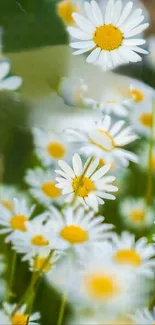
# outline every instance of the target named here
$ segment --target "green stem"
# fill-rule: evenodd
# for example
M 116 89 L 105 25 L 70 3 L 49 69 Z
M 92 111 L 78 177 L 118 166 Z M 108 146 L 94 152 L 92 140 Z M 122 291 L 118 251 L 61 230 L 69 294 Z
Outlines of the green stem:
M 17 260 L 17 256 L 16 252 L 13 252 L 12 264 L 11 268 L 11 272 L 8 291 L 7 301 L 9 301 L 10 298 L 13 294 L 13 289 L 14 279 L 16 267 Z
M 154 138 L 155 120 L 155 101 L 153 101 L 152 108 L 152 122 L 150 138 L 149 147 L 148 167 L 148 180 L 147 185 L 146 202 L 147 206 L 151 204 L 152 202 L 152 192 L 153 188 L 152 175 L 152 162 L 153 150 Z
M 65 294 L 64 292 L 62 299 L 60 308 L 60 312 L 59 313 L 57 325 L 62 325 L 64 315 L 66 303 L 67 301 L 67 295 L 68 297 L 67 291 Z
M 52 256 L 54 252 L 54 250 L 51 250 L 42 267 L 39 271 L 40 272 L 34 272 L 29 286 L 28 288 L 17 305 L 13 311 L 12 314 L 12 316 L 16 314 L 16 313 L 26 300 L 30 297 L 33 292 L 35 285 L 42 274 L 42 273 L 46 266 L 49 262 L 52 257 Z
M 88 169 L 94 158 L 95 157 L 91 157 L 81 176 L 80 177 L 77 188 L 74 195 L 73 199 L 71 203 L 72 206 L 75 204 L 78 193 L 82 180 L 86 173 Z

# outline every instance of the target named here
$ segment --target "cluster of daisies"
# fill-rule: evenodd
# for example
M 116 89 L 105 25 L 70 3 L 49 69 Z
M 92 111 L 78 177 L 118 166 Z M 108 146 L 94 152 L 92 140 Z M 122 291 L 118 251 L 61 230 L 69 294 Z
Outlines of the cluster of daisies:
M 151 325 L 155 324 L 154 299 L 154 278 L 155 256 L 154 235 L 148 240 L 145 236 L 146 229 L 151 228 L 154 222 L 153 208 L 145 199 L 145 192 L 143 198 L 125 197 L 125 191 L 130 175 L 129 164 L 139 166 L 144 171 L 148 172 L 148 151 L 152 176 L 155 172 L 155 149 L 153 141 L 153 115 L 152 104 L 154 97 L 154 90 L 141 82 L 117 75 L 103 70 L 108 70 L 125 63 L 142 61 L 140 54 L 147 54 L 146 50 L 140 47 L 145 43 L 140 34 L 138 39 L 133 37 L 141 33 L 148 27 L 148 23 L 143 23 L 144 17 L 142 8 L 135 8 L 132 2 L 124 3 L 120 0 L 109 0 L 106 4 L 98 3 L 94 0 L 82 3 L 69 0 L 64 0 L 57 5 L 57 13 L 65 22 L 70 35 L 79 41 L 71 41 L 71 47 L 75 49 L 74 55 L 90 52 L 86 59 L 87 63 L 94 63 L 88 67 L 90 74 L 84 73 L 82 63 L 77 67 L 80 72 L 80 65 L 87 80 L 75 73 L 73 67 L 70 75 L 61 79 L 58 88 L 58 94 L 66 105 L 97 114 L 91 123 L 84 118 L 76 127 L 72 124 L 60 131 L 53 128 L 33 128 L 32 132 L 34 144 L 34 149 L 38 164 L 27 170 L 24 179 L 27 190 L 25 194 L 11 186 L 0 185 L 0 233 L 13 252 L 21 257 L 21 261 L 27 261 L 32 278 L 30 285 L 19 301 L 16 301 L 10 287 L 6 288 L 4 302 L 0 310 L 0 323 L 14 325 L 30 325 L 41 324 L 41 315 L 37 312 L 33 313 L 34 294 L 40 277 L 44 276 L 48 283 L 63 294 L 62 306 L 64 307 L 66 299 L 73 307 L 73 315 L 68 321 L 71 325 L 98 324 Z M 120 192 L 119 212 L 125 230 L 118 234 L 118 229 L 103 216 L 105 202 L 119 199 Z M 0 82 L 0 88 L 15 90 L 21 85 L 20 77 L 9 77 Z M 3 62 L 0 66 L 1 80 L 9 73 L 9 63 Z M 64 308 L 61 308 L 58 323 L 62 325 Z M 96 77 L 96 70 L 99 83 L 93 83 L 91 79 Z M 139 144 L 142 138 L 146 139 L 137 149 L 135 142 Z M 100 82 L 100 75 L 104 76 L 104 84 Z M 126 181 L 121 177 L 126 173 Z M 111 205 L 115 211 L 115 205 L 111 201 Z

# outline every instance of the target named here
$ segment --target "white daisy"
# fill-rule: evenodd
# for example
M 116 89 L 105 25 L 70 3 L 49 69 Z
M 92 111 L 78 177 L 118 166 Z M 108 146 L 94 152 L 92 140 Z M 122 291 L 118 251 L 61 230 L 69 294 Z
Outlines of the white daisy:
M 139 160 L 140 160 L 139 167 L 144 171 L 148 171 L 149 161 L 149 144 L 148 142 L 144 142 L 138 152 Z M 155 144 L 153 144 L 152 161 L 151 160 L 152 166 L 152 171 L 155 176 Z
M 85 212 L 83 208 L 80 208 L 74 211 L 71 207 L 63 211 L 63 213 L 59 212 L 59 210 L 51 206 L 52 217 L 51 222 L 51 226 L 49 222 L 49 227 L 54 230 L 58 242 L 58 246 L 61 247 L 61 245 L 66 246 L 66 248 L 72 247 L 73 250 L 78 253 L 83 249 L 91 249 L 94 243 L 102 243 L 104 239 L 111 238 L 111 230 L 115 227 L 112 225 L 103 223 L 105 217 L 101 216 L 95 216 L 93 211 Z
M 61 202 L 61 190 L 56 187 L 55 184 L 56 184 L 55 175 L 52 170 L 48 169 L 49 170 L 45 170 L 41 168 L 36 168 L 31 170 L 27 170 L 25 178 L 25 180 L 30 187 L 29 192 L 30 190 L 31 195 L 37 199 L 40 202 L 46 206 L 49 206 L 52 202 L 56 202 L 57 203 Z
M 112 253 L 114 262 L 115 262 L 120 265 L 131 269 L 140 274 L 142 274 L 148 277 L 154 277 L 154 273 L 155 261 L 153 258 L 155 255 L 155 248 L 153 244 L 149 244 L 147 239 L 146 237 L 142 237 L 137 241 L 135 241 L 135 236 L 127 232 L 122 232 L 121 236 L 114 234 L 113 237 L 113 245 L 112 249 L 113 251 Z
M 155 218 L 153 209 L 150 206 L 146 207 L 146 203 L 144 199 L 145 198 L 133 198 L 129 197 L 131 198 L 127 198 L 120 202 L 120 204 L 119 208 L 123 223 L 127 224 L 130 228 L 140 231 L 149 227 L 153 226 L 154 220 Z
M 135 325 L 154 325 L 155 323 L 155 308 L 154 306 L 152 313 L 148 308 L 143 308 L 145 309 L 141 310 L 140 309 L 135 312 L 134 315 L 131 316 L 131 320 L 133 321 Z
M 65 159 L 69 158 L 69 151 L 67 143 L 64 138 L 66 136 L 62 133 L 57 133 L 53 131 L 43 131 L 45 130 L 35 128 L 33 131 L 34 139 L 34 143 L 36 151 L 36 153 L 44 165 L 48 166 L 57 163 L 59 159 Z
M 149 55 L 147 57 L 147 61 L 151 66 L 154 70 L 155 68 L 155 38 L 154 36 L 150 36 L 147 40 L 148 47 L 149 51 Z
M 77 199 L 78 203 L 81 204 L 87 205 L 96 211 L 98 211 L 99 204 L 103 204 L 105 199 L 115 199 L 115 197 L 107 192 L 115 192 L 119 189 L 111 184 L 116 178 L 112 176 L 104 176 L 110 169 L 111 165 L 106 165 L 102 167 L 96 171 L 99 164 L 99 160 L 97 159 L 89 158 L 83 167 L 82 161 L 79 155 L 75 154 L 72 159 L 73 169 L 64 161 L 59 161 L 59 165 L 62 170 L 56 170 L 56 173 L 62 177 L 57 177 L 56 179 L 58 183 L 57 186 L 58 188 L 62 189 L 62 194 L 67 195 L 67 201 L 73 203 Z
M 80 13 L 82 10 L 82 6 L 83 2 L 79 0 L 61 0 L 57 5 L 57 15 L 61 18 L 65 25 L 67 25 L 71 26 L 75 24 L 74 20 L 72 16 L 73 13 L 75 12 Z
M 35 206 L 33 206 L 29 207 L 24 199 L 20 200 L 14 199 L 13 202 L 13 208 L 14 209 L 10 210 L 4 206 L 0 205 L 0 224 L 1 228 L 0 230 L 0 234 L 9 234 L 6 238 L 6 242 L 10 241 L 12 238 L 12 234 L 17 230 L 23 235 L 27 230 L 27 222 L 30 218 L 31 217 L 34 210 Z
M 137 62 L 142 60 L 141 56 L 137 53 L 147 54 L 148 52 L 139 46 L 145 44 L 145 40 L 140 38 L 138 39 L 133 39 L 133 37 L 139 34 L 146 29 L 149 25 L 148 23 L 140 24 L 144 19 L 141 8 L 132 12 L 133 2 L 128 2 L 123 9 L 122 1 L 109 0 L 106 8 L 105 15 L 102 14 L 101 10 L 96 1 L 92 0 L 90 3 L 86 2 L 84 4 L 85 13 L 86 17 L 82 16 L 77 13 L 73 13 L 73 17 L 79 28 L 72 27 L 68 27 L 68 30 L 71 36 L 81 41 L 71 43 L 70 46 L 77 50 L 72 54 L 78 55 L 90 51 L 92 51 L 87 58 L 87 62 L 100 64 L 105 69 L 111 69 L 121 64 L 131 62 Z
M 50 252 L 51 249 L 56 249 L 55 244 L 51 235 L 52 229 L 48 228 L 47 217 L 48 214 L 44 213 L 40 215 L 35 217 L 32 221 L 26 224 L 27 230 L 25 233 L 23 233 L 19 231 L 15 231 L 12 236 L 12 241 L 13 249 L 15 249 L 17 253 L 23 254 L 24 255 L 23 260 L 28 260 L 36 255 L 39 255 L 43 248 L 45 248 Z
M 57 262 L 60 258 L 62 254 L 63 253 L 53 252 L 53 253 L 50 259 L 47 257 L 49 257 L 49 249 L 43 248 L 42 248 L 39 253 L 39 255 L 37 254 L 36 256 L 36 254 L 30 258 L 29 263 L 30 267 L 30 271 L 35 272 L 37 272 L 42 271 L 46 273 L 51 271 L 56 264 Z M 48 259 L 48 262 L 47 260 Z
M 15 304 L 9 305 L 11 304 L 5 303 L 3 305 L 3 309 L 0 310 L 0 318 L 1 324 L 14 325 L 20 324 L 23 325 L 39 325 L 38 321 L 40 320 L 40 313 L 37 312 L 32 314 L 28 321 L 28 315 L 26 312 L 27 305 L 23 305 L 13 316 L 12 314 L 15 309 L 17 305 Z
M 28 203 L 28 200 L 25 193 L 20 189 L 19 189 L 14 186 L 6 184 L 0 184 L 0 205 L 4 206 L 6 208 L 11 211 L 12 211 L 14 207 L 13 208 L 14 203 L 13 199 L 15 198 L 19 200 L 23 200 L 24 198 Z
M 10 71 L 10 65 L 9 61 L 1 61 L 0 64 L 0 90 L 17 90 L 22 84 L 22 79 L 20 77 L 14 76 L 7 77 Z
M 111 162 L 115 161 L 124 166 L 128 166 L 130 160 L 131 161 L 137 163 L 139 158 L 133 153 L 122 148 L 123 147 L 137 139 L 137 137 L 132 131 L 132 127 L 127 127 L 123 129 L 122 128 L 125 122 L 121 120 L 112 125 L 112 120 L 110 116 L 106 115 L 103 119 L 99 121 L 94 123 L 94 128 L 88 132 L 85 132 L 81 130 L 68 130 L 66 131 L 70 136 L 69 140 L 71 140 L 74 142 L 79 142 L 81 145 L 81 152 L 85 155 L 93 155 L 98 157 L 101 159 L 109 156 Z

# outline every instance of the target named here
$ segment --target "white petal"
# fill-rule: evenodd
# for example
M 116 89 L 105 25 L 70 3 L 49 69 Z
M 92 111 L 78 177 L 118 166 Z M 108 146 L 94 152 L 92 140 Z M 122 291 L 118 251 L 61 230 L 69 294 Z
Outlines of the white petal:
M 70 43 L 70 45 L 72 48 L 79 49 L 83 49 L 91 47 L 89 48 L 91 48 L 96 46 L 94 42 L 92 41 L 80 41 L 78 42 L 74 42 Z
M 121 120 L 121 121 L 116 122 L 112 127 L 110 131 L 111 136 L 113 136 L 114 137 L 121 129 L 125 122 L 126 121 Z
M 144 23 L 146 24 L 143 24 L 132 30 L 128 32 L 126 32 L 124 33 L 124 37 L 127 38 L 134 36 L 142 32 L 149 27 L 149 23 Z
M 98 22 L 96 23 L 92 10 L 92 5 L 91 7 L 90 3 L 86 2 L 84 2 L 84 9 L 87 17 L 92 23 L 96 28 L 98 26 Z
M 104 21 L 103 20 L 103 16 L 101 10 L 96 1 L 92 0 L 91 2 L 92 10 L 94 17 L 95 21 L 97 22 L 97 26 L 103 25 Z
M 111 24 L 113 20 L 114 12 L 115 5 L 114 4 L 114 0 L 109 0 L 109 1 L 106 8 L 105 19 L 105 24 Z
M 146 43 L 147 42 L 143 39 L 126 39 L 122 42 L 126 45 L 130 45 L 128 46 L 137 45 L 142 45 Z
M 121 13 L 122 9 L 122 1 L 120 0 L 118 0 L 115 5 L 115 13 L 113 21 L 113 25 L 115 25 L 119 22 L 118 21 L 120 18 Z
M 131 48 L 133 50 L 131 51 L 137 52 L 143 54 L 149 54 L 149 52 L 148 51 L 137 46 L 135 46 Z
M 91 34 L 94 32 L 94 27 L 90 21 L 81 15 L 77 13 L 73 13 L 72 15 L 76 23 L 83 31 L 88 33 Z
M 74 52 L 73 51 L 73 55 L 79 55 L 89 51 L 94 48 L 94 45 L 85 49 L 81 49 Z
M 121 16 L 117 24 L 117 26 L 119 26 L 126 20 L 129 15 L 131 11 L 133 6 L 133 2 L 128 2 L 124 8 L 122 12 Z
M 0 80 L 1 80 L 7 76 L 10 70 L 10 63 L 5 61 L 6 62 L 1 62 L 0 65 Z
M 92 39 L 92 35 L 90 33 L 86 33 L 86 32 L 80 30 L 80 29 L 73 27 L 68 27 L 67 29 L 70 35 L 75 38 L 83 40 L 90 40 Z
M 97 59 L 100 53 L 101 49 L 99 48 L 97 48 L 93 50 L 87 58 L 86 61 L 89 63 L 95 62 Z
M 99 159 L 98 158 L 94 159 L 94 160 L 90 165 L 87 170 L 86 175 L 88 177 L 90 177 L 94 171 L 95 171 L 98 166 L 99 162 Z
M 109 171 L 111 167 L 111 164 L 106 164 L 106 165 L 102 167 L 96 172 L 92 175 L 91 180 L 93 181 L 97 181 L 99 179 Z
M 74 154 L 73 159 L 72 157 L 73 168 L 75 175 L 78 176 L 82 175 L 83 169 L 83 167 L 81 159 L 79 155 L 78 154 Z
M 13 77 L 9 77 L 5 79 L 6 80 L 0 82 L 0 89 L 15 90 L 19 88 L 22 84 L 22 79 L 19 77 L 11 76 Z
M 59 160 L 59 163 L 58 161 L 60 167 L 61 167 L 62 170 L 72 178 L 76 177 L 75 176 L 75 175 L 72 169 L 65 161 L 61 160 Z

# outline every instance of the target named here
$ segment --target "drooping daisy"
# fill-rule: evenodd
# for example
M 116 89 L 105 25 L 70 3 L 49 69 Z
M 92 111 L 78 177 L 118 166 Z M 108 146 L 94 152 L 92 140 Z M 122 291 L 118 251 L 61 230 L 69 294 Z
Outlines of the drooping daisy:
M 56 184 L 55 176 L 56 176 L 50 169 L 46 170 L 45 170 L 41 168 L 35 168 L 37 169 L 29 170 L 27 171 L 25 179 L 27 183 L 30 187 L 30 191 L 31 195 L 37 199 L 38 201 L 47 206 L 49 206 L 52 202 L 56 202 L 59 203 L 61 200 L 61 190 L 57 188 L 55 184 Z
M 127 267 L 129 267 L 136 272 L 137 272 L 149 277 L 153 277 L 154 276 L 154 272 L 155 260 L 153 257 L 155 256 L 155 248 L 153 244 L 149 244 L 147 238 L 145 237 L 141 237 L 136 243 L 135 238 L 135 236 L 127 232 L 122 232 L 121 236 L 115 234 L 113 237 L 113 260 L 118 264 Z
M 79 40 L 77 42 L 73 42 L 69 45 L 77 50 L 72 54 L 78 55 L 90 51 L 92 51 L 87 58 L 87 62 L 100 64 L 105 69 L 111 69 L 116 67 L 116 66 L 124 63 L 141 61 L 141 57 L 138 53 L 147 54 L 148 52 L 139 46 L 145 44 L 145 40 L 140 38 L 138 39 L 133 39 L 133 37 L 139 34 L 146 29 L 149 25 L 148 23 L 140 24 L 144 19 L 141 8 L 132 12 L 133 2 L 128 2 L 123 9 L 122 1 L 109 0 L 106 9 L 104 16 L 99 6 L 96 1 L 92 0 L 90 3 L 84 2 L 85 16 L 75 13 L 72 15 L 76 23 L 79 28 L 72 27 L 68 27 L 68 30 L 71 36 Z
M 12 236 L 12 240 L 13 248 L 18 253 L 22 254 L 23 256 L 23 260 L 28 260 L 34 256 L 39 255 L 41 250 L 44 248 L 48 250 L 50 253 L 50 250 L 55 248 L 55 244 L 51 235 L 52 230 L 48 227 L 47 220 L 47 215 L 48 214 L 44 213 L 43 214 L 38 216 L 34 218 L 31 222 L 27 223 L 27 230 L 24 234 L 19 231 L 15 231 Z
M 131 161 L 137 163 L 139 158 L 133 153 L 122 148 L 123 147 L 137 139 L 137 137 L 132 131 L 132 127 L 127 127 L 123 129 L 122 128 L 125 122 L 121 120 L 112 125 L 112 120 L 110 116 L 106 115 L 101 121 L 95 122 L 94 127 L 89 132 L 85 132 L 81 130 L 67 130 L 67 133 L 73 137 L 69 139 L 73 141 L 73 142 L 77 142 L 81 143 L 81 152 L 86 155 L 94 155 L 102 159 L 106 156 L 110 158 L 111 162 L 115 161 L 115 160 L 125 167 L 128 166 L 130 160 Z
M 45 132 L 44 130 L 35 128 L 33 131 L 34 139 L 34 143 L 36 151 L 36 153 L 41 160 L 44 165 L 47 166 L 57 163 L 59 159 L 68 159 L 69 155 L 69 150 L 67 144 L 67 143 L 64 138 L 65 136 L 63 133 L 59 134 L 53 131 L 49 131 Z
M 13 199 L 15 198 L 19 200 L 22 200 L 24 198 L 27 202 L 27 198 L 25 194 L 22 190 L 20 190 L 14 186 L 6 184 L 0 184 L 0 205 L 4 206 L 6 208 L 11 211 L 13 210 L 14 203 Z
M 17 305 L 15 304 L 11 305 L 7 303 L 4 303 L 3 305 L 3 309 L 0 310 L 0 318 L 1 324 L 14 325 L 37 325 L 41 324 L 38 322 L 40 319 L 40 313 L 37 312 L 31 315 L 30 318 L 28 318 L 29 316 L 26 311 L 27 306 L 25 305 L 23 305 L 13 316 L 12 314 L 15 309 Z
M 17 230 L 23 235 L 27 230 L 27 223 L 30 218 L 31 217 L 34 210 L 35 206 L 33 206 L 29 207 L 24 199 L 20 200 L 14 199 L 13 202 L 13 208 L 14 209 L 10 210 L 4 206 L 0 205 L 0 224 L 1 228 L 0 230 L 0 234 L 9 234 L 6 238 L 6 242 L 10 241 L 12 238 L 12 234 Z
M 82 5 L 82 1 L 78 0 L 61 0 L 57 5 L 57 13 L 58 15 L 67 26 L 70 26 L 75 25 L 75 22 L 72 16 L 73 13 L 75 12 L 80 13 L 82 9 L 81 7 Z
M 154 306 L 152 313 L 148 308 L 143 308 L 145 309 L 141 310 L 140 309 L 136 311 L 132 316 L 131 314 L 131 319 L 134 323 L 136 325 L 140 325 L 138 324 L 145 325 L 154 325 L 155 323 L 155 308 Z
M 91 249 L 95 243 L 102 243 L 106 238 L 111 238 L 112 230 L 114 226 L 111 224 L 107 224 L 103 223 L 105 217 L 101 216 L 94 216 L 94 211 L 85 212 L 83 208 L 80 208 L 74 211 L 71 207 L 63 211 L 63 213 L 59 212 L 59 210 L 53 207 L 51 209 L 52 214 L 51 215 L 52 219 L 51 220 L 51 227 L 49 223 L 49 227 L 55 231 L 57 240 L 58 242 L 58 246 L 61 247 L 61 245 L 66 246 L 66 248 L 72 247 L 77 253 L 84 249 Z
M 149 159 L 149 144 L 150 143 L 146 142 L 142 144 L 141 148 L 139 148 L 138 155 L 140 159 L 139 167 L 144 171 L 148 171 Z M 151 160 L 152 166 L 152 171 L 155 176 L 155 144 L 153 144 L 152 161 Z
M 146 203 L 144 199 L 145 198 L 136 198 L 138 199 L 132 198 L 128 198 L 126 199 L 125 199 L 121 202 L 119 207 L 120 209 L 120 214 L 122 218 L 122 221 L 126 224 L 131 228 L 139 231 L 143 229 L 145 229 L 152 226 L 154 222 L 155 218 L 153 209 L 150 206 L 146 207 Z
M 119 189 L 111 184 L 116 178 L 112 176 L 104 176 L 110 169 L 111 165 L 106 165 L 102 167 L 96 171 L 99 164 L 99 159 L 89 158 L 86 162 L 84 166 L 83 166 L 81 158 L 78 154 L 74 154 L 72 159 L 73 169 L 64 161 L 60 160 L 59 163 L 61 170 L 56 170 L 56 173 L 62 177 L 57 177 L 56 179 L 58 183 L 57 186 L 58 188 L 62 189 L 62 194 L 67 195 L 67 201 L 75 204 L 76 198 L 79 204 L 87 205 L 97 212 L 99 204 L 103 204 L 105 199 L 115 199 L 115 197 L 107 192 L 115 192 Z
M 13 76 L 7 77 L 10 71 L 10 65 L 9 61 L 1 61 L 0 64 L 0 90 L 17 90 L 22 84 L 22 80 L 21 78 L 17 76 Z

